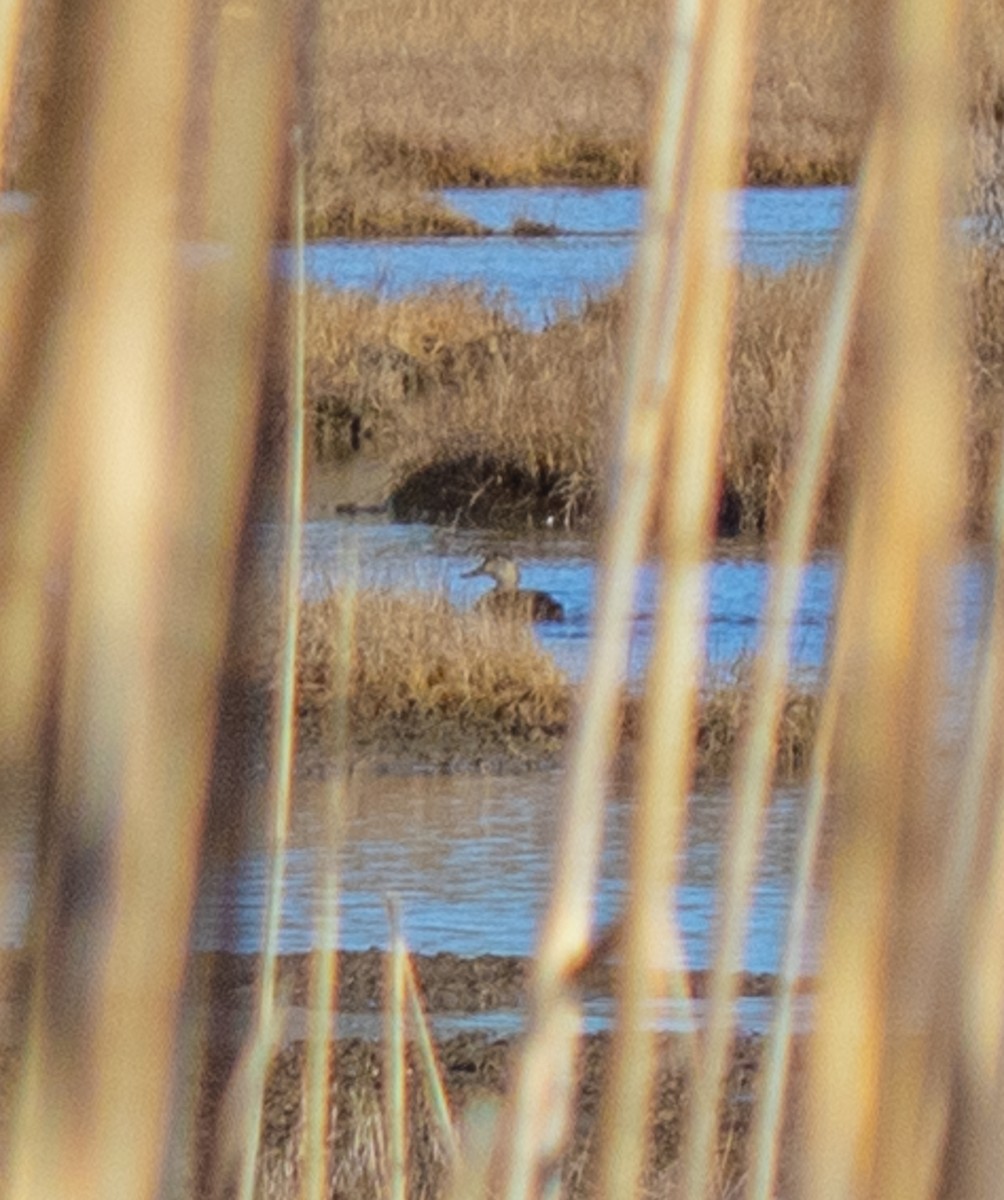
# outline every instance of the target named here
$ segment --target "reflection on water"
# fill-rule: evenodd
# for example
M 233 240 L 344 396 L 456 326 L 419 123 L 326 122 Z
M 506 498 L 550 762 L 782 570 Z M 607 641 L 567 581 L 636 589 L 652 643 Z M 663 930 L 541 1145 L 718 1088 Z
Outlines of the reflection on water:
M 639 189 L 514 188 L 493 190 L 451 189 L 442 194 L 447 203 L 495 231 L 505 231 L 520 217 L 559 227 L 560 237 L 518 238 L 499 232 L 490 237 L 361 242 L 338 239 L 310 244 L 307 250 L 307 272 L 314 281 L 343 289 L 377 291 L 396 296 L 440 285 L 468 284 L 505 296 L 514 314 L 534 328 L 542 325 L 561 310 L 580 306 L 585 296 L 605 291 L 625 276 L 633 258 L 643 196 Z M 798 261 L 818 261 L 832 252 L 848 206 L 849 190 L 844 188 L 758 189 L 736 193 L 733 222 L 743 263 L 780 272 Z M 276 253 L 280 272 L 291 269 L 290 251 Z
M 560 771 L 508 776 L 376 776 L 356 781 L 339 852 L 323 848 L 319 807 L 330 801 L 326 784 L 303 780 L 298 789 L 292 841 L 286 860 L 287 892 L 283 911 L 281 945 L 284 952 L 303 952 L 313 946 L 325 880 L 334 872 L 342 895 L 338 944 L 350 950 L 386 945 L 385 895 L 391 890 L 401 898 L 406 939 L 414 951 L 530 955 L 550 885 L 559 811 Z M 725 790 L 697 792 L 690 800 L 687 842 L 681 857 L 676 906 L 686 963 L 695 968 L 710 965 L 717 911 L 716 891 L 729 802 Z M 753 972 L 776 969 L 783 937 L 802 806 L 800 789 L 778 790 L 768 810 L 764 854 L 753 897 L 744 966 Z M 268 863 L 264 847 L 235 864 L 218 867 L 205 878 L 199 913 L 199 943 L 215 947 L 225 927 L 240 950 L 254 950 L 260 942 Z M 623 906 L 632 800 L 625 792 L 616 792 L 609 803 L 596 914 L 601 925 L 613 920 Z

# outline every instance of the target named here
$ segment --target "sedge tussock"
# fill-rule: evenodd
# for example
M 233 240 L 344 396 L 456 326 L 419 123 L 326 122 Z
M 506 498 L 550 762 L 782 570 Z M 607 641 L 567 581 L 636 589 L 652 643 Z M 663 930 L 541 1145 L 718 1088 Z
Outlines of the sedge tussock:
M 445 762 L 441 752 L 455 752 L 457 761 L 492 751 L 534 756 L 554 754 L 566 740 L 580 695 L 523 622 L 457 609 L 440 595 L 365 589 L 356 594 L 356 635 L 347 670 L 347 696 L 341 695 L 338 632 L 346 599 L 340 591 L 302 606 L 297 664 L 297 702 L 301 744 L 328 740 L 328 726 L 343 702 L 347 705 L 349 742 L 352 752 L 409 749 Z M 698 776 L 709 781 L 728 777 L 749 719 L 753 661 L 743 658 L 712 670 L 701 691 L 694 734 Z M 786 780 L 802 779 L 808 764 L 819 712 L 819 697 L 811 687 L 792 685 L 786 694 L 777 740 L 776 778 Z M 246 614 L 242 671 L 255 686 L 268 689 L 278 686 L 278 624 L 261 603 Z M 623 701 L 620 726 L 623 745 L 630 748 L 640 737 L 640 704 L 631 696 Z
M 351 736 L 355 744 L 407 737 L 447 736 L 450 728 L 489 728 L 500 739 L 544 739 L 566 728 L 572 695 L 567 681 L 524 624 L 456 610 L 442 596 L 398 593 L 364 589 L 357 594 L 357 632 L 348 673 L 348 717 Z M 297 696 L 301 719 L 326 712 L 338 701 L 336 685 L 339 649 L 336 636 L 344 597 L 336 593 L 322 600 L 303 605 L 297 667 Z M 253 676 L 264 682 L 275 681 L 275 632 L 262 621 L 252 637 Z
M 400 299 L 313 290 L 310 295 L 306 375 L 310 454 L 315 470 L 336 472 L 356 462 L 381 463 L 389 475 L 390 506 L 397 517 L 490 526 L 565 525 L 589 528 L 597 523 L 610 474 L 610 429 L 622 373 L 626 298 L 623 288 L 589 301 L 580 314 L 561 317 L 540 332 L 519 328 L 501 299 L 473 289 L 449 288 Z M 760 541 L 776 537 L 788 495 L 810 371 L 832 285 L 832 266 L 797 265 L 782 273 L 743 270 L 739 276 L 719 461 L 721 481 L 717 533 Z M 963 351 L 967 368 L 965 532 L 976 539 L 989 535 L 1004 413 L 1004 252 L 982 241 L 967 252 L 963 280 Z M 817 544 L 838 544 L 844 535 L 855 462 L 849 431 L 848 403 L 868 390 L 867 359 L 860 333 L 855 331 L 839 400 L 833 445 L 824 468 L 823 492 L 815 535 Z M 282 357 L 277 338 L 268 371 L 273 384 L 265 437 L 274 449 L 282 442 Z

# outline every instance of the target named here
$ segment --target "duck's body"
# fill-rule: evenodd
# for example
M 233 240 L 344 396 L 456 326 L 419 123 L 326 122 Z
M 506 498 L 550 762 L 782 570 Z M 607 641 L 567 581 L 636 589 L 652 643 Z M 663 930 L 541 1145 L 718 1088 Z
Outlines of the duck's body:
M 563 606 L 548 593 L 537 590 L 519 588 L 519 570 L 513 559 L 503 554 L 487 555 L 477 568 L 464 574 L 464 579 L 484 575 L 495 580 L 495 587 L 477 600 L 474 606 L 476 611 L 490 613 L 495 616 L 530 621 L 563 621 L 565 616 Z

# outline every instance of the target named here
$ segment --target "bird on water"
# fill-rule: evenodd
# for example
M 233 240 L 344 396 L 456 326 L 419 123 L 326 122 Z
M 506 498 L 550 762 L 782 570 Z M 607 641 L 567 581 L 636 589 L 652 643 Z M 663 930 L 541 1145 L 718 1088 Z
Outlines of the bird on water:
M 496 616 L 535 621 L 563 621 L 565 616 L 563 606 L 546 591 L 519 588 L 519 568 L 513 559 L 506 554 L 494 553 L 486 556 L 476 568 L 463 574 L 463 579 L 485 575 L 495 580 L 495 587 L 478 599 L 474 606 L 476 611 L 488 612 Z

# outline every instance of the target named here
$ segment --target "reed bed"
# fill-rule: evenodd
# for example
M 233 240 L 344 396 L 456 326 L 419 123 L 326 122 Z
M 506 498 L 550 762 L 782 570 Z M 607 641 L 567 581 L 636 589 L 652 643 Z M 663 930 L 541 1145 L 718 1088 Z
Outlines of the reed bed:
M 322 1 L 300 47 L 301 114 L 311 118 L 308 236 L 418 236 L 475 232 L 475 226 L 428 197 L 428 189 L 445 186 L 636 184 L 646 173 L 646 132 L 665 38 L 663 6 L 653 0 L 580 0 L 551 13 L 526 0 L 472 7 L 450 0 L 413 7 L 394 0 L 375 3 Z M 832 5 L 820 0 L 771 0 L 763 5 L 744 176 L 754 184 L 848 183 L 856 175 L 875 102 L 869 63 L 867 4 Z M 45 68 L 52 4 L 33 3 L 14 95 L 14 118 L 9 128 L 5 186 L 32 187 L 39 171 L 36 133 L 56 86 Z M 999 141 L 1001 81 L 999 6 L 987 0 L 970 0 L 966 7 L 966 81 L 974 135 L 982 144 Z M 212 3 L 199 6 L 208 39 L 223 4 Z
M 626 293 L 622 287 L 535 333 L 518 327 L 501 300 L 473 290 L 450 289 L 398 300 L 312 290 L 309 301 L 307 388 L 313 465 L 335 469 L 358 460 L 382 468 L 382 493 L 398 517 L 475 525 L 595 527 L 602 514 L 611 469 L 610 432 L 623 373 Z M 831 266 L 798 266 L 781 273 L 744 271 L 739 275 L 719 462 L 718 533 L 756 540 L 776 538 L 788 496 L 808 379 L 832 286 Z M 964 267 L 963 352 L 967 375 L 965 529 L 972 538 L 985 539 L 991 529 L 1004 397 L 1004 254 L 984 241 L 967 250 Z M 847 435 L 853 408 L 868 387 L 866 344 L 859 329 L 851 341 L 848 367 L 841 382 L 836 432 L 824 466 L 823 496 L 814 535 L 818 544 L 839 544 L 846 527 L 855 453 Z M 276 386 L 266 440 L 282 443 L 282 389 Z M 271 372 L 280 381 L 285 357 L 276 345 Z
M 38 119 L 39 212 L 5 257 L 0 415 L 0 789 L 0 861 L 7 876 L 30 849 L 36 871 L 20 953 L 0 960 L 6 1017 L 0 1068 L 3 1197 L 392 1195 L 546 1197 L 917 1197 L 981 1200 L 998 1191 L 1004 1062 L 1004 794 L 1001 790 L 1004 478 L 999 461 L 999 256 L 985 247 L 964 253 L 955 234 L 976 54 L 982 101 L 994 93 L 994 38 L 972 46 L 974 11 L 992 32 L 996 9 L 917 0 L 861 6 L 858 84 L 870 141 L 855 233 L 834 279 L 741 280 L 724 252 L 726 194 L 745 170 L 765 50 L 753 51 L 773 15 L 747 0 L 672 7 L 664 36 L 646 40 L 656 101 L 645 231 L 630 300 L 592 306 L 585 323 L 613 357 L 617 321 L 624 332 L 621 403 L 610 447 L 594 645 L 586 684 L 576 697 L 524 627 L 489 624 L 433 599 L 350 591 L 300 607 L 297 580 L 310 378 L 304 309 L 298 309 L 283 432 L 287 447 L 283 608 L 261 612 L 253 594 L 255 525 L 271 501 L 267 436 L 255 443 L 257 398 L 282 374 L 267 346 L 268 262 L 275 229 L 305 229 L 308 203 L 282 193 L 285 163 L 303 164 L 292 121 L 300 30 L 337 31 L 339 53 L 387 45 L 396 10 L 344 6 L 346 25 L 297 26 L 285 5 L 224 5 L 207 43 L 195 7 L 131 0 L 53 8 L 50 105 Z M 354 732 L 489 723 L 511 734 L 552 718 L 570 728 L 552 883 L 528 980 L 524 1034 L 515 1045 L 466 1035 L 431 1046 L 395 910 L 380 1046 L 331 1037 L 332 947 L 311 945 L 311 1049 L 283 1043 L 296 1002 L 276 961 L 295 734 L 310 734 L 310 712 L 331 712 L 334 772 L 322 848 L 336 855 Z M 734 760 L 716 945 L 700 996 L 681 953 L 679 856 L 700 759 L 707 563 L 728 479 L 738 374 L 750 396 L 784 397 L 791 419 L 750 401 L 763 528 L 776 531 L 764 643 L 708 739 Z M 770 1044 L 738 1034 L 735 999 L 770 780 L 778 760 L 811 772 L 797 886 Z M 606 794 L 621 743 L 628 619 L 645 544 L 658 577 L 652 661 L 634 721 L 637 765 L 623 908 L 608 927 L 595 925 Z M 249 1013 L 227 996 L 226 958 L 194 965 L 199 880 L 251 854 L 264 859 L 271 889 Z M 458 57 L 451 103 L 463 97 L 465 44 L 536 59 L 542 89 L 578 79 L 559 52 L 569 16 L 560 8 L 461 10 L 442 0 L 410 19 L 432 35 L 425 79 L 451 20 Z M 847 527 L 833 646 L 818 699 L 791 699 L 790 617 L 812 535 L 829 522 Z M 943 736 L 959 702 L 948 635 L 954 577 L 973 529 L 990 539 L 986 619 L 958 745 Z M 440 302 L 441 337 L 469 327 L 503 364 L 519 331 L 453 296 Z M 644 27 L 616 8 L 618 40 L 585 0 L 572 8 L 579 38 L 606 71 Z M 365 96 L 347 91 L 337 105 L 367 130 L 413 59 L 402 41 Z M 611 1036 L 583 1036 L 582 981 L 599 962 L 613 972 L 616 1012 Z M 822 910 L 809 1027 L 793 1034 L 791 1013 L 814 887 Z M 258 693 L 273 716 L 264 740 L 271 779 L 264 822 L 251 800 L 253 726 L 237 701 Z M 229 252 L 194 274 L 176 252 L 195 217 L 176 197 L 197 178 L 199 231 L 223 232 Z M 672 1000 L 703 1032 L 658 1037 L 647 1015 Z M 567 364 L 583 323 L 558 322 L 537 340 Z M 815 751 L 786 749 L 786 729 L 822 724 Z M 432 330 L 404 352 L 420 363 L 446 357 Z M 451 420 L 438 379 L 418 401 L 441 423 Z M 498 415 L 519 403 L 481 359 Z M 387 308 L 359 303 L 356 314 L 398 339 Z M 332 938 L 338 898 L 331 884 L 317 933 Z M 787 324 L 756 324 L 777 303 Z
M 526 623 L 456 608 L 436 593 L 365 590 L 355 593 L 334 592 L 325 599 L 304 604 L 301 614 L 296 671 L 296 693 L 301 751 L 311 755 L 330 748 L 340 703 L 344 702 L 351 755 L 401 763 L 432 762 L 454 769 L 473 763 L 552 761 L 565 744 L 579 699 L 578 692 L 543 649 Z M 751 663 L 746 658 L 710 671 L 703 687 L 694 733 L 698 773 L 704 780 L 728 779 L 749 718 Z M 280 686 L 279 631 L 274 611 L 258 601 L 242 614 L 241 675 L 261 698 Z M 790 781 L 804 778 L 815 735 L 819 698 L 809 685 L 793 686 L 786 698 L 777 751 L 777 779 Z M 641 729 L 638 698 L 627 696 L 622 703 L 621 734 L 626 752 L 636 744 Z M 358 630 L 345 666 L 338 635 L 349 604 Z

